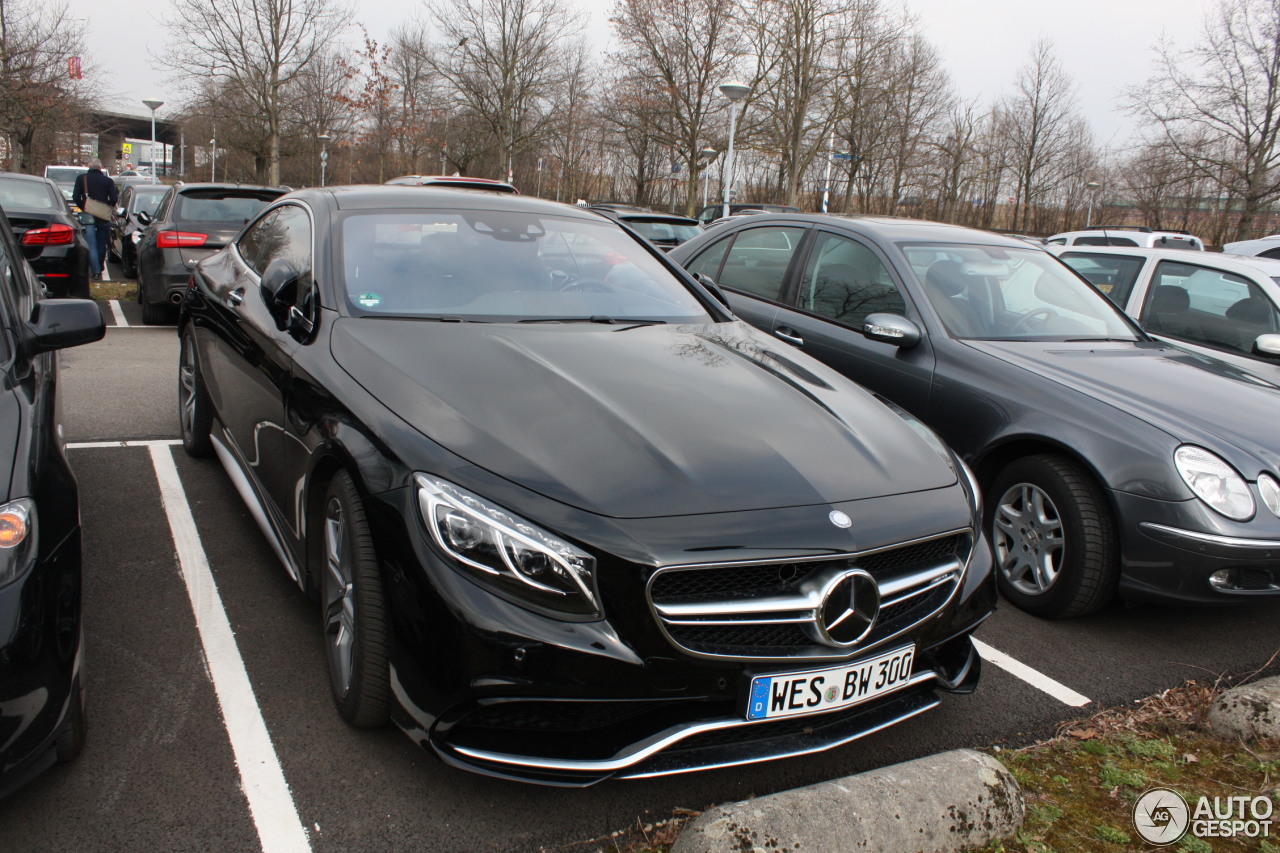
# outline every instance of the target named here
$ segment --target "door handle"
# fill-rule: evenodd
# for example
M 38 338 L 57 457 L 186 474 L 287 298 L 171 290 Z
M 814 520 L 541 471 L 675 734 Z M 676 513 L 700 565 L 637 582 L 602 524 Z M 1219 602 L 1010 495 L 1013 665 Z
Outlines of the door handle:
M 232 291 L 227 295 L 227 302 L 233 307 L 237 307 L 242 304 L 245 294 L 245 288 L 239 288 Z
M 784 341 L 790 344 L 801 348 L 805 342 L 801 336 L 788 327 L 785 326 L 774 329 L 774 335 Z

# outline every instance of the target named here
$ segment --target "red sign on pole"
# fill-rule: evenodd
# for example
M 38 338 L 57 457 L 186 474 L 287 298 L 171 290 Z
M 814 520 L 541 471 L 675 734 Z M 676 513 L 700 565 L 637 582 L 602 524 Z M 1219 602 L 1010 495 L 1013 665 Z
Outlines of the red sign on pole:
M 68 78 L 77 80 L 82 79 L 82 73 L 81 58 L 77 56 L 68 57 Z

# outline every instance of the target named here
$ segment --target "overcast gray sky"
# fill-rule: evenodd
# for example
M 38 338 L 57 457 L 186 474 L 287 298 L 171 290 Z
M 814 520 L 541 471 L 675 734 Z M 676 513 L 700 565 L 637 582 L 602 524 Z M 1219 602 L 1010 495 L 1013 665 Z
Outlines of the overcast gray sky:
M 938 48 L 961 96 L 985 105 L 1012 86 L 1017 70 L 1026 63 L 1033 43 L 1044 35 L 1051 39 L 1065 68 L 1078 85 L 1081 106 L 1101 144 L 1120 145 L 1131 134 L 1131 124 L 1117 109 L 1116 98 L 1125 87 L 1141 85 L 1152 73 L 1152 47 L 1162 33 L 1178 44 L 1191 45 L 1201 31 L 1205 11 L 1216 6 L 1215 0 L 1075 0 L 1049 3 L 1045 0 L 902 0 L 918 17 L 924 33 Z M 155 96 L 176 107 L 183 94 L 165 83 L 165 73 L 151 57 L 164 50 L 167 34 L 158 21 L 167 3 L 121 5 L 94 0 L 68 0 L 71 15 L 88 22 L 90 48 L 87 60 L 103 69 L 104 92 L 118 108 L 146 115 L 141 98 Z M 381 41 L 394 26 L 422 7 L 411 0 L 404 3 L 355 0 L 356 17 Z M 593 43 L 604 45 L 609 33 L 608 16 L 614 0 L 567 0 L 583 8 Z

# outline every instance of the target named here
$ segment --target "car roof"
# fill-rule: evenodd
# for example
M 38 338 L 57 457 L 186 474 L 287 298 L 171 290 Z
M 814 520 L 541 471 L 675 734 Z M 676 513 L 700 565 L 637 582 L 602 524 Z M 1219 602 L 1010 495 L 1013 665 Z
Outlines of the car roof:
M 1082 253 L 1106 255 L 1137 256 L 1162 260 L 1170 260 L 1185 264 L 1218 266 L 1229 270 L 1233 268 L 1255 270 L 1269 277 L 1280 276 L 1280 260 L 1255 256 L 1213 252 L 1205 253 L 1188 253 L 1185 249 L 1112 246 L 1050 246 L 1048 251 L 1058 256 L 1069 253 Z
M 240 189 L 255 192 L 269 191 L 283 194 L 289 192 L 291 188 L 285 187 L 235 183 L 208 182 L 200 183 L 178 183 L 171 185 L 179 192 L 184 192 L 195 189 L 218 189 L 233 190 Z
M 701 224 L 698 220 L 678 214 L 636 210 L 607 209 L 598 211 L 606 216 L 624 221 L 645 221 L 664 222 L 697 226 Z
M 444 186 L 462 189 L 475 189 L 517 194 L 517 188 L 508 182 L 492 179 L 457 175 L 451 176 L 407 175 L 394 178 L 385 183 L 388 185 L 431 186 Z
M 910 241 L 982 244 L 1036 250 L 1038 247 L 1026 241 L 988 231 L 932 221 L 866 214 L 843 215 L 814 213 L 761 213 L 742 218 L 755 223 L 808 223 L 829 224 L 894 242 L 906 242 Z
M 0 171 L 0 177 L 7 179 L 14 179 L 32 182 L 47 183 L 52 183 L 52 181 L 42 175 L 34 175 L 17 172 Z
M 330 202 L 342 210 L 417 209 L 506 210 L 571 217 L 596 221 L 602 218 L 599 214 L 575 206 L 524 195 L 502 192 L 469 190 L 465 191 L 447 187 L 398 185 L 345 185 L 322 188 L 315 187 L 293 191 L 287 198 L 313 202 Z

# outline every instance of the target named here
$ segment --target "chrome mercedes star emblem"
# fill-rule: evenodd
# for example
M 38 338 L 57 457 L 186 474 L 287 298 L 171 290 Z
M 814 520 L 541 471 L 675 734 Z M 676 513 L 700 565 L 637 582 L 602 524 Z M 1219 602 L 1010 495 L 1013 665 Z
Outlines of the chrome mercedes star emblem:
M 843 512 L 838 510 L 832 510 L 829 514 L 829 520 L 836 526 L 843 529 L 851 528 L 852 522 L 850 516 Z
M 853 569 L 833 578 L 824 591 L 821 604 L 815 612 L 815 626 L 823 642 L 833 646 L 844 647 L 854 645 L 865 637 L 871 630 L 877 617 L 881 601 L 877 583 L 871 575 L 861 569 Z

